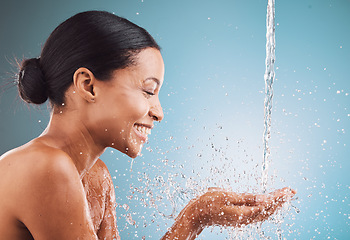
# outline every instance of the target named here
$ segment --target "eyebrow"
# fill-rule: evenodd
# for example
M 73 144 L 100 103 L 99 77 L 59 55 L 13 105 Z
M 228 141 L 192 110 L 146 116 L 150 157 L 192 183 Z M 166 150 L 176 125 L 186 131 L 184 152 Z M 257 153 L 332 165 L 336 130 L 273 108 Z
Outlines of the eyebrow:
M 160 85 L 160 80 L 154 77 L 151 77 L 147 78 L 143 81 L 152 80 L 156 82 L 159 87 Z

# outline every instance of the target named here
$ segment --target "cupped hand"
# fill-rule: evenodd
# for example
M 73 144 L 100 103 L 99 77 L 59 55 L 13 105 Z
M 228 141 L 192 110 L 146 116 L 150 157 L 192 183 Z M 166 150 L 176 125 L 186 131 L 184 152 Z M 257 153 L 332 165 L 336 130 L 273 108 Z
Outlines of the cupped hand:
M 218 188 L 210 188 L 206 193 L 196 198 L 191 200 L 187 206 L 183 209 L 175 220 L 175 222 L 163 237 L 162 240 L 178 239 L 179 240 L 194 240 L 202 231 L 205 227 L 213 225 L 230 226 L 238 227 L 255 222 L 261 222 L 265 220 L 275 212 L 282 204 L 290 199 L 295 195 L 296 191 L 289 188 L 285 188 L 277 190 L 268 194 L 239 194 Z
M 267 194 L 250 194 L 244 193 L 240 194 L 228 191 L 218 188 L 209 188 L 207 192 L 201 196 L 191 201 L 186 208 L 187 216 L 191 215 L 197 226 L 204 227 L 214 225 L 231 226 L 238 227 L 255 222 L 261 222 L 267 219 L 285 202 L 295 195 L 296 191 L 287 187 Z

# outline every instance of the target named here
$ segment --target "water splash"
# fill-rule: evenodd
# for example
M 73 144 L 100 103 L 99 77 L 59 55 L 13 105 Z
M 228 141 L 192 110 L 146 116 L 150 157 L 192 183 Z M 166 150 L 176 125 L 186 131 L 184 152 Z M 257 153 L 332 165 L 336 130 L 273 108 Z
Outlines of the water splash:
M 268 0 L 266 22 L 266 29 L 267 27 L 266 35 L 266 62 L 265 60 L 266 68 L 264 77 L 265 83 L 264 120 L 263 146 L 263 153 L 262 176 L 262 190 L 265 194 L 267 189 L 268 171 L 270 150 L 268 144 L 271 134 L 271 113 L 272 107 L 273 89 L 272 87 L 275 76 L 274 68 L 275 58 L 275 0 Z
M 272 86 L 275 75 L 274 71 L 275 53 L 275 33 L 274 0 L 269 0 L 267 8 L 267 20 L 266 66 L 265 79 L 266 87 L 264 133 L 264 162 L 262 172 L 260 164 L 257 164 L 255 155 L 261 155 L 261 149 L 252 148 L 249 143 L 245 143 L 244 139 L 236 139 L 223 128 L 223 124 L 218 124 L 214 126 L 206 125 L 202 127 L 205 131 L 201 131 L 201 138 L 185 136 L 181 141 L 182 146 L 177 147 L 175 143 L 180 140 L 172 136 L 165 137 L 164 142 L 173 143 L 166 151 L 157 146 L 152 150 L 147 146 L 147 158 L 157 158 L 159 164 L 146 163 L 145 167 L 135 166 L 134 173 L 137 174 L 138 182 L 132 184 L 133 202 L 151 210 L 147 210 L 148 215 L 152 217 L 151 222 L 141 217 L 137 220 L 142 223 L 137 225 L 148 227 L 159 223 L 159 219 L 170 223 L 190 200 L 204 193 L 208 187 L 215 186 L 238 192 L 248 192 L 259 193 L 262 184 L 263 193 L 267 191 L 267 181 L 269 186 L 273 185 L 274 178 L 268 178 L 268 161 L 270 153 L 268 142 L 270 138 L 272 102 L 273 91 Z M 277 211 L 264 225 L 260 223 L 252 224 L 239 228 L 226 228 L 229 235 L 227 239 L 272 239 L 272 234 L 282 240 L 282 235 L 289 233 L 283 231 L 282 225 L 286 216 L 286 206 L 295 208 L 288 203 L 284 205 L 284 211 Z M 188 165 L 184 168 L 182 164 L 184 156 L 189 156 L 189 160 L 194 158 L 193 167 Z M 182 165 L 176 165 L 178 161 Z M 147 167 L 147 172 L 143 170 Z

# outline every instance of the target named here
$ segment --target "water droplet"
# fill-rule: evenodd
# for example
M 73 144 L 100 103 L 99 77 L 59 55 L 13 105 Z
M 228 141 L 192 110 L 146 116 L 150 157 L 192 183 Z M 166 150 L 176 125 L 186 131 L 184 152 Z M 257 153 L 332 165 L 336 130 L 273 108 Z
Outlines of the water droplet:
M 132 219 L 131 213 L 128 213 L 126 216 L 126 218 L 127 222 L 131 225 L 135 225 L 136 221 Z
M 127 211 L 129 210 L 129 206 L 127 204 L 123 204 L 123 208 Z

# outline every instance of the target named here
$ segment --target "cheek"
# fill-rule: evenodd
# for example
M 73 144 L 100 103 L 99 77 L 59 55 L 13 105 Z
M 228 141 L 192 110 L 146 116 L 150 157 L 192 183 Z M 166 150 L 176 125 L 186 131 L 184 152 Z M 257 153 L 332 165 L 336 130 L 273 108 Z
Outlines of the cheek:
M 113 132 L 117 131 L 119 132 L 127 130 L 131 125 L 141 119 L 148 114 L 149 110 L 149 105 L 148 101 L 144 96 L 130 93 L 127 94 L 122 94 L 110 96 L 108 100 L 107 95 L 106 97 L 108 101 L 95 107 L 94 111 L 92 112 L 93 116 L 97 121 L 96 125 L 98 125 L 100 129 L 114 129 Z
M 149 110 L 149 105 L 146 99 L 142 96 L 140 97 L 128 98 L 128 100 L 124 102 L 124 103 L 121 107 L 121 114 L 125 115 L 123 116 L 127 116 L 131 119 L 127 119 L 130 121 L 135 121 L 143 117 L 148 114 Z

